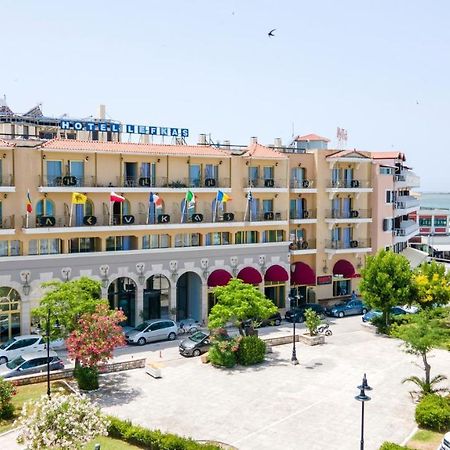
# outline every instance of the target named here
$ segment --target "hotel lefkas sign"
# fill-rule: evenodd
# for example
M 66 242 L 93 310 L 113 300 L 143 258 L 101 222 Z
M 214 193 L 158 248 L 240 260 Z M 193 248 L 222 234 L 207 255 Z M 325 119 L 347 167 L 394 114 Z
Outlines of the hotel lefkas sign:
M 133 125 L 129 124 L 123 125 L 117 123 L 103 122 L 89 122 L 79 121 L 61 120 L 59 125 L 62 130 L 91 131 L 108 132 L 121 132 L 135 134 L 158 136 L 183 137 L 184 138 L 189 137 L 189 130 L 185 128 L 159 127 L 144 125 Z

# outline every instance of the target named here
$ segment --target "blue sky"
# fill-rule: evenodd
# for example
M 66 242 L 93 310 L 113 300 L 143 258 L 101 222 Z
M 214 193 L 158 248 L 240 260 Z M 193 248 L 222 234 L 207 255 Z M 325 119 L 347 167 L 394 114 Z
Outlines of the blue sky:
M 450 191 L 447 135 L 450 100 L 450 2 L 443 0 L 428 2 L 413 0 L 355 0 L 277 1 L 257 0 L 91 1 L 65 2 L 21 0 L 3 0 L 1 8 L 2 60 L 0 66 L 0 95 L 6 94 L 9 107 L 18 112 L 23 112 L 42 101 L 45 114 L 56 116 L 66 113 L 75 118 L 98 114 L 98 104 L 106 104 L 109 117 L 125 122 L 190 128 L 192 144 L 200 133 L 211 133 L 213 140 L 229 139 L 236 144 L 246 144 L 253 135 L 263 143 L 271 143 L 275 137 L 282 137 L 285 144 L 291 139 L 293 123 L 296 134 L 316 133 L 329 137 L 336 145 L 336 127 L 348 129 L 348 147 L 366 150 L 399 150 L 407 152 L 408 162 L 422 178 L 422 190 Z M 269 38 L 266 32 L 276 27 L 275 38 Z

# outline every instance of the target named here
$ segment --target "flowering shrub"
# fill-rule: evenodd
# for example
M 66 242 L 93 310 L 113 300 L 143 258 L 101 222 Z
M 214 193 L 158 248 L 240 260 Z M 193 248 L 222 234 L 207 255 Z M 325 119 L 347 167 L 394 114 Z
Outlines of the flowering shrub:
M 107 429 L 109 425 L 109 420 L 101 414 L 100 409 L 89 401 L 86 397 L 72 394 L 70 395 L 56 394 L 49 400 L 47 396 L 42 396 L 39 400 L 26 402 L 22 410 L 21 416 L 15 424 L 21 427 L 17 441 L 32 450 L 46 448 L 65 450 L 78 449 L 99 435 L 107 435 Z
M 101 303 L 96 306 L 96 312 L 85 314 L 81 317 L 78 323 L 78 328 L 72 332 L 66 342 L 69 355 L 70 358 L 79 360 L 83 366 L 94 367 L 101 363 L 106 363 L 112 356 L 114 348 L 125 344 L 122 327 L 118 324 L 127 318 L 122 311 L 118 310 L 111 311 L 106 304 Z
M 14 407 L 11 402 L 12 397 L 16 394 L 16 390 L 14 385 L 10 382 L 0 377 L 0 419 L 9 419 L 13 417 L 14 413 Z

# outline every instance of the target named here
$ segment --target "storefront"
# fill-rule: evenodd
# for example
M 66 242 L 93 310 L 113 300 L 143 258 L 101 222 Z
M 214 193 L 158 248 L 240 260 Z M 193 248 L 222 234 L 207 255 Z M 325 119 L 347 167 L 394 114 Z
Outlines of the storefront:
M 356 277 L 356 273 L 353 265 L 349 261 L 345 260 L 338 260 L 335 264 L 333 268 L 333 297 L 342 297 L 351 295 L 352 289 L 352 279 Z
M 291 290 L 290 294 L 293 298 L 297 298 L 296 303 L 301 304 L 307 303 L 312 299 L 309 299 L 309 292 L 308 287 L 316 285 L 316 276 L 315 272 L 308 264 L 301 262 L 297 262 L 291 265 Z
M 288 274 L 284 268 L 278 265 L 273 265 L 267 269 L 264 280 L 265 282 L 265 293 L 266 297 L 270 299 L 278 308 L 286 308 L 286 282 L 289 278 Z
M 208 277 L 207 283 L 208 287 L 208 316 L 213 306 L 216 304 L 217 299 L 213 291 L 215 287 L 220 286 L 225 286 L 229 281 L 232 277 L 230 273 L 223 269 L 217 269 L 212 272 Z

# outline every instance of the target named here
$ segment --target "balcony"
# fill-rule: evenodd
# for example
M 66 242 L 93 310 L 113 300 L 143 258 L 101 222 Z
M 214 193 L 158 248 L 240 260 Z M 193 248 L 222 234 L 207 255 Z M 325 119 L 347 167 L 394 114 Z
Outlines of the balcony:
M 0 175 L 0 192 L 6 193 L 11 192 L 15 192 L 14 177 L 13 175 Z
M 420 177 L 413 172 L 409 170 L 403 170 L 396 174 L 395 173 L 394 178 L 395 186 L 397 189 L 406 188 L 415 188 L 420 187 Z
M 310 240 L 293 241 L 289 246 L 289 250 L 292 256 L 293 255 L 298 255 L 313 254 L 317 253 L 316 240 L 314 239 L 308 239 Z
M 367 192 L 372 192 L 373 190 L 370 182 L 366 180 L 354 179 L 350 180 L 346 179 L 340 179 L 336 180 L 328 180 L 326 192 L 354 192 L 358 193 Z
M 325 211 L 325 222 L 330 224 L 343 223 L 372 223 L 371 210 L 359 209 L 354 209 L 346 211 L 335 209 Z
M 412 196 L 399 196 L 396 201 L 394 205 L 395 210 L 397 216 L 402 215 L 406 215 L 412 212 L 417 210 L 420 206 L 420 201 Z
M 243 180 L 243 187 L 245 192 L 251 191 L 254 192 L 267 192 L 268 190 L 272 192 L 288 192 L 287 184 L 286 179 L 264 178 L 250 178 L 245 177 Z
M 181 178 L 173 179 L 165 177 L 119 177 L 115 176 L 107 177 L 97 177 L 91 176 L 79 177 L 69 176 L 39 176 L 39 192 L 72 192 L 82 188 L 83 192 L 109 192 L 112 188 L 118 189 L 122 192 L 148 192 L 148 188 L 153 188 L 158 189 L 158 192 L 171 192 L 175 189 L 181 189 L 194 188 L 206 192 L 210 191 L 214 193 L 218 189 L 230 190 L 230 178 L 205 178 L 199 179 Z
M 400 226 L 396 227 L 393 231 L 394 237 L 394 243 L 405 242 L 411 238 L 419 233 L 419 224 L 413 220 L 407 220 L 400 223 Z
M 315 180 L 309 179 L 298 180 L 296 179 L 291 179 L 290 182 L 290 190 L 294 193 L 317 193 L 316 182 Z
M 372 251 L 370 239 L 360 239 L 356 238 L 348 241 L 340 240 L 325 240 L 325 253 L 333 254 L 350 253 L 366 253 Z
M 305 209 L 307 210 L 297 211 L 290 211 L 289 216 L 290 222 L 296 224 L 300 224 L 305 223 L 303 224 L 312 223 L 317 223 L 317 211 L 314 209 Z
M 10 235 L 15 234 L 15 215 L 10 215 L 12 216 L 8 216 L 0 218 L 0 235 Z

